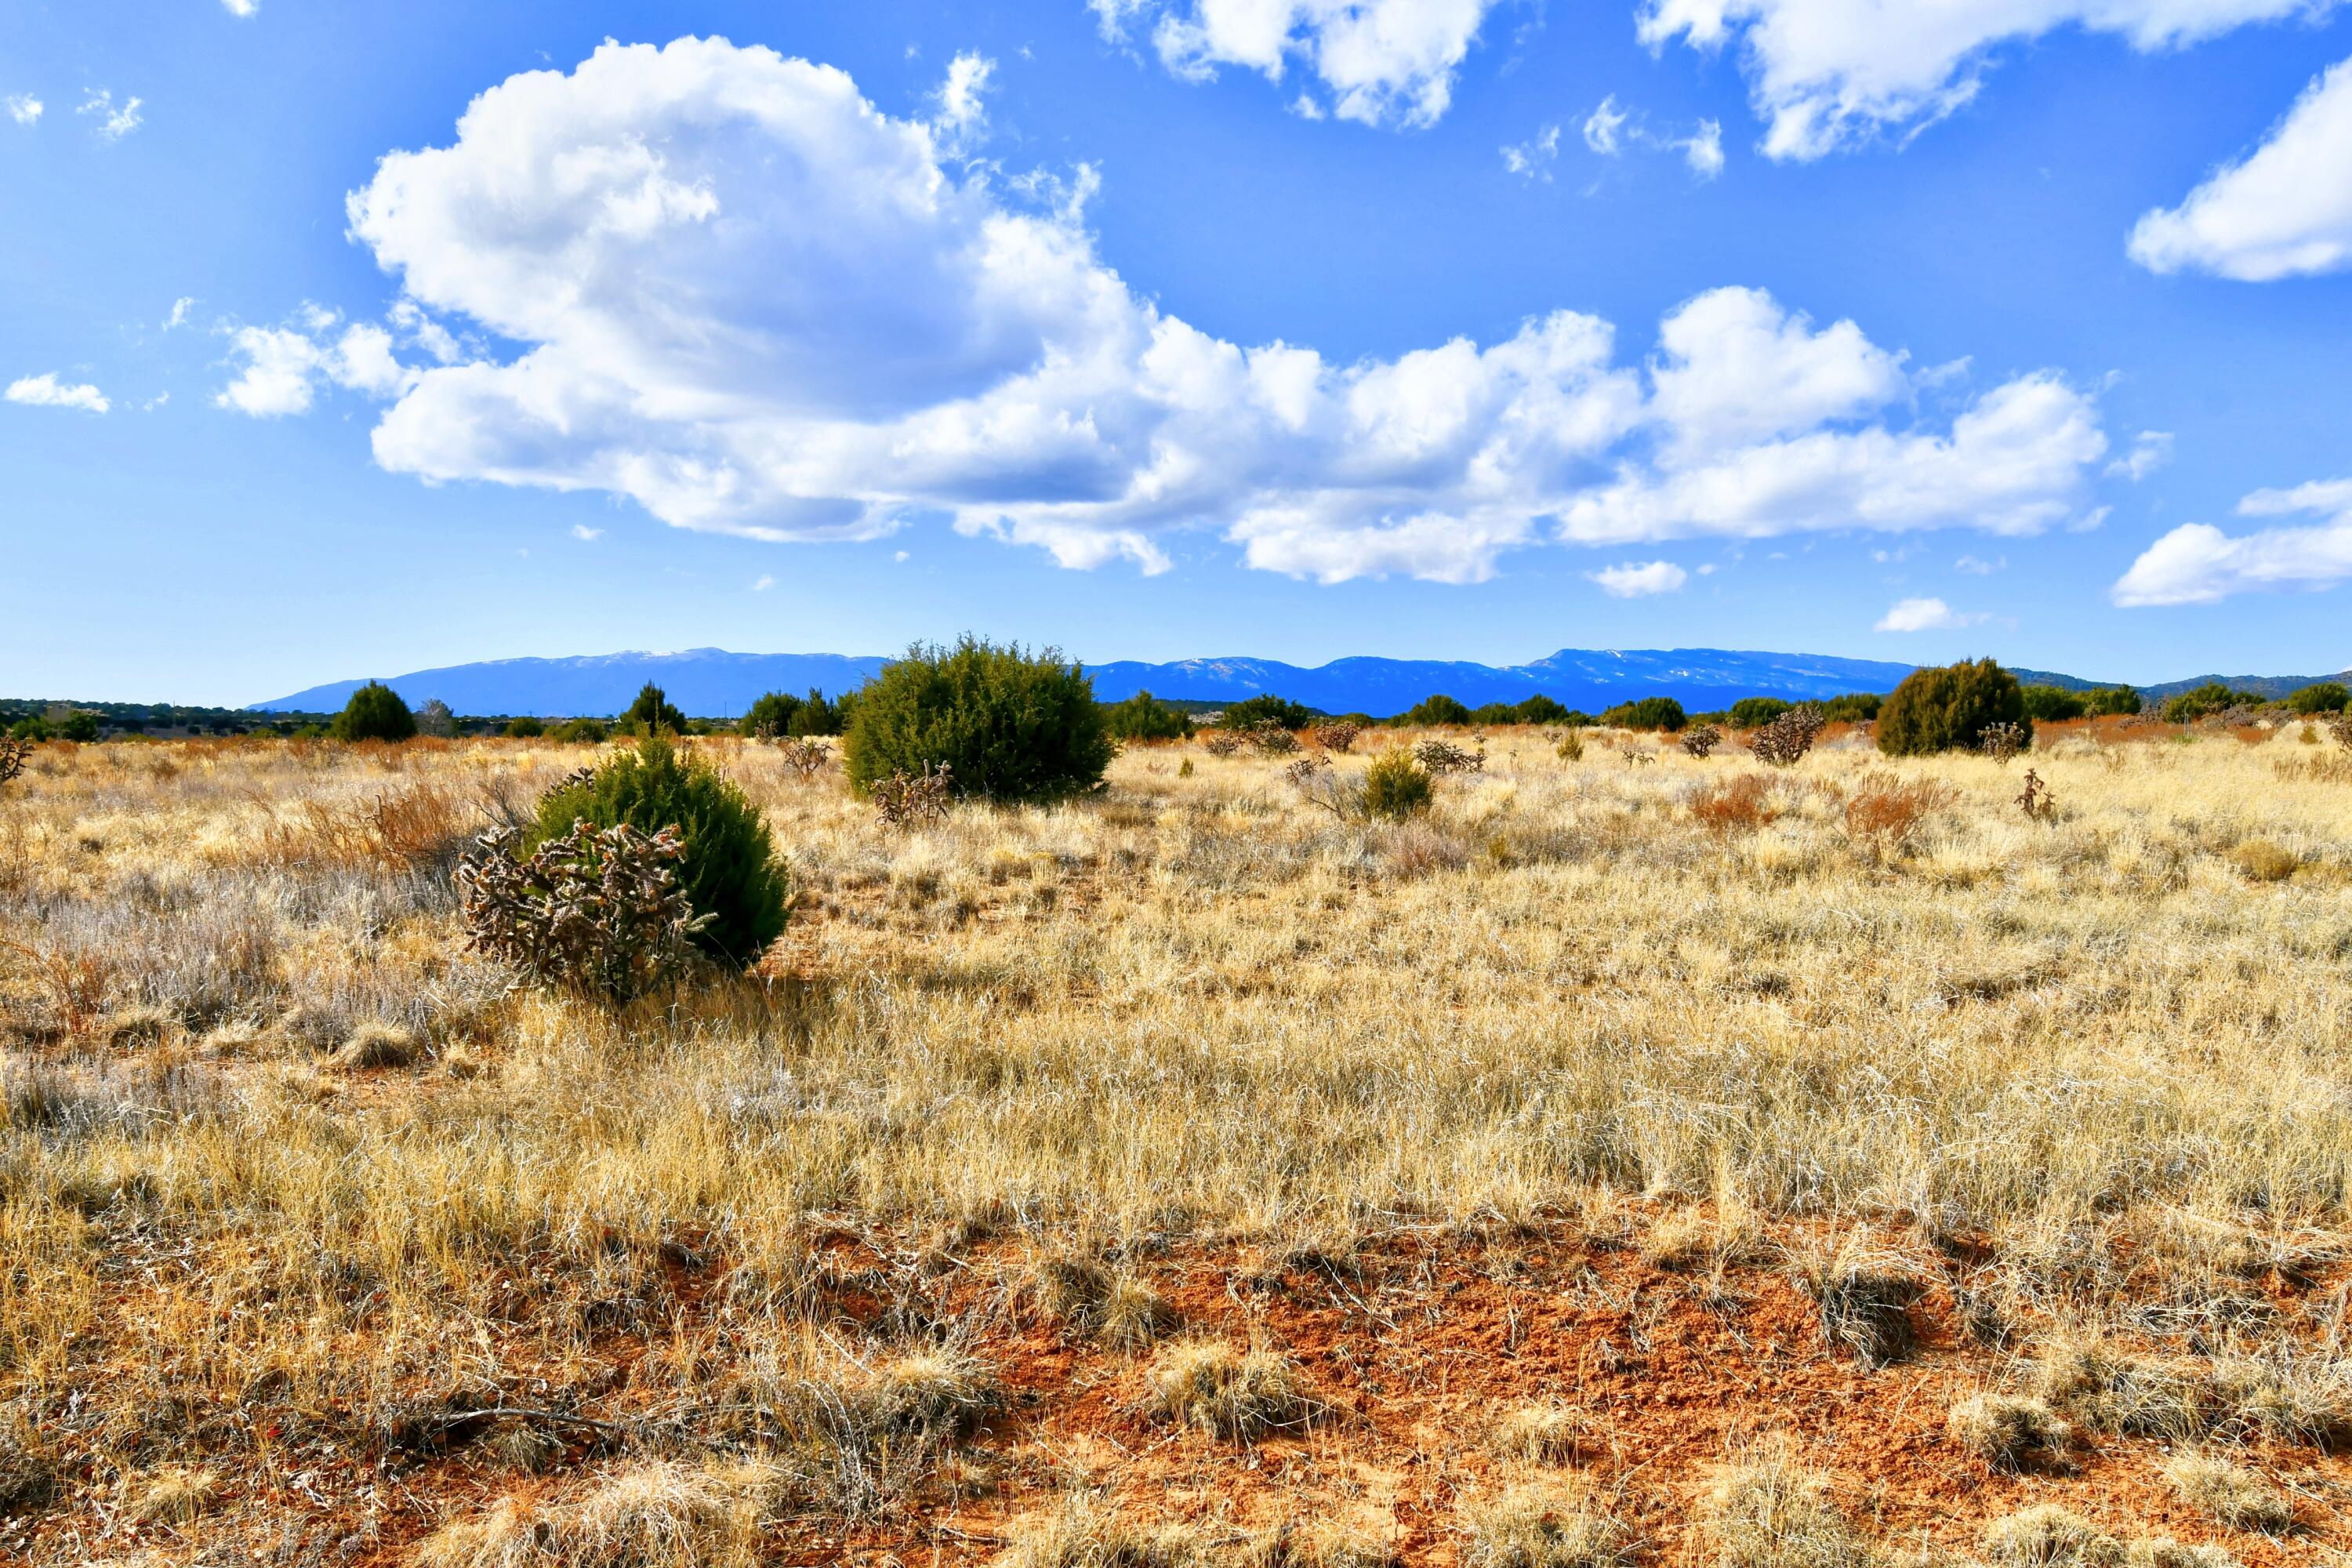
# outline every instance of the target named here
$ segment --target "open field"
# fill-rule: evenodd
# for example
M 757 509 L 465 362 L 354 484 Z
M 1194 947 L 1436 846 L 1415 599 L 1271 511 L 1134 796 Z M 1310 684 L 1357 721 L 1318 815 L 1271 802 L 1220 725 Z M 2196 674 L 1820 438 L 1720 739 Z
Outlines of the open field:
M 698 741 L 760 803 L 793 867 L 793 924 L 760 970 L 613 1011 L 523 990 L 463 950 L 448 873 L 461 842 L 595 754 L 537 742 L 47 746 L 0 803 L 0 1559 L 35 1562 L 655 1565 L 785 1562 L 1659 1563 L 1819 1568 L 1907 1562 L 2290 1565 L 2351 1550 L 2352 760 L 2300 727 L 2197 731 L 2105 721 L 2049 726 L 2031 756 L 1889 763 L 1845 735 L 1788 771 L 1593 732 L 1570 762 L 1538 731 L 1494 731 L 1486 772 L 1446 778 L 1429 819 L 1373 827 L 1319 810 L 1268 760 L 1175 745 L 1129 750 L 1100 799 L 886 833 L 831 772 L 798 777 L 770 746 Z M 2029 766 L 2055 792 L 2055 820 L 2030 820 L 2014 803 Z

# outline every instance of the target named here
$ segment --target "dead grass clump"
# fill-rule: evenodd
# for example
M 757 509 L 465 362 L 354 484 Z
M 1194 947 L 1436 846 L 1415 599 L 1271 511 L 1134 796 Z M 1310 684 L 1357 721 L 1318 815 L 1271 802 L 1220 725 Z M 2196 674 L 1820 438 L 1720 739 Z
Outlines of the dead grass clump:
M 2294 852 L 2269 839 L 2248 839 L 2237 846 L 2231 855 L 2231 861 L 2248 880 L 2258 883 L 2275 883 L 2289 879 L 2301 866 L 2301 858 Z
M 372 1070 L 406 1068 L 415 1060 L 420 1046 L 413 1031 L 383 1020 L 362 1024 L 330 1058 L 331 1065 L 346 1071 Z
M 2221 1547 L 2203 1544 L 2184 1544 L 2168 1536 L 2134 1541 L 2125 1549 L 2124 1568 L 2242 1568 L 2240 1561 Z
M 976 1356 L 944 1345 L 908 1352 L 887 1360 L 877 1369 L 872 1386 L 872 1415 L 880 1425 L 928 1436 L 959 1439 L 979 1427 L 1000 1401 L 1000 1391 L 992 1373 Z
M 1994 1521 L 1987 1526 L 1982 1538 L 1983 1550 L 1997 1568 L 2124 1568 L 2126 1559 L 2123 1544 L 2073 1511 L 2055 1504 L 2041 1504 Z
M 2186 1501 L 2210 1513 L 2223 1527 L 2277 1534 L 2293 1526 L 2294 1511 L 2291 1500 L 2252 1472 L 2216 1455 L 2194 1448 L 2179 1451 L 2163 1465 L 2161 1473 Z
M 2275 1348 L 2263 1355 L 2217 1357 L 2213 1380 L 2215 1392 L 2239 1423 L 2274 1440 L 2331 1449 L 2352 1440 L 2352 1367 L 2335 1356 L 2303 1352 L 2290 1346 Z
M 1690 808 L 1693 820 L 1719 837 L 1757 831 L 1778 819 L 1781 812 L 1770 803 L 1771 782 L 1762 774 L 1742 773 L 1704 790 L 1693 797 Z
M 1919 829 L 1932 815 L 1951 805 L 1954 796 L 1949 787 L 1933 779 L 1905 780 L 1886 772 L 1864 773 L 1843 805 L 1843 823 L 1849 837 L 1882 857 L 1915 848 Z
M 1097 1340 L 1115 1348 L 1131 1351 L 1144 1349 L 1175 1329 L 1181 1320 L 1178 1313 L 1146 1279 L 1121 1270 L 1114 1275 L 1096 1310 L 1093 1327 Z
M 218 1485 L 218 1476 L 214 1470 L 175 1467 L 126 1481 L 124 1500 L 129 1516 L 144 1524 L 184 1524 L 200 1516 Z
M 1797 1270 L 1799 1282 L 1818 1304 L 1823 1334 L 1831 1344 L 1850 1350 L 1866 1369 L 1877 1370 L 1906 1358 L 1917 1345 L 1917 1335 L 1908 1310 L 1926 1291 L 1918 1279 L 1851 1247 L 1842 1247 L 1832 1256 L 1801 1260 Z
M 1050 1255 L 1034 1263 L 1028 1289 L 1042 1310 L 1073 1333 L 1089 1336 L 1116 1348 L 1135 1350 L 1153 1343 L 1175 1327 L 1177 1315 L 1158 1292 L 1141 1278 L 1090 1257 L 1066 1252 Z
M 2208 1381 L 2165 1363 L 2115 1352 L 2095 1337 L 2060 1337 L 2048 1347 L 2036 1371 L 2034 1393 L 2055 1407 L 2096 1428 L 2126 1435 L 2181 1441 L 2201 1437 L 2210 1429 L 2216 1414 L 2214 1393 Z
M 1506 1409 L 1496 1420 L 1487 1436 L 1487 1447 L 1498 1457 L 1547 1466 L 1564 1466 L 1585 1455 L 1591 1439 L 1589 1424 L 1581 1415 L 1554 1401 L 1520 1403 Z
M 755 1560 L 758 1508 L 744 1477 L 718 1475 L 659 1464 L 620 1472 L 583 1491 L 543 1501 L 505 1499 L 478 1519 L 446 1524 L 416 1549 L 417 1568 L 748 1568 Z
M 1301 1387 L 1297 1367 L 1287 1358 L 1265 1349 L 1242 1352 L 1222 1340 L 1189 1339 L 1163 1346 L 1148 1369 L 1148 1408 L 1160 1417 L 1196 1426 L 1231 1441 L 1251 1441 L 1274 1429 L 1304 1424 L 1312 1408 Z
M 1081 1493 L 1074 1493 L 1056 1510 L 1013 1530 L 1011 1548 L 997 1560 L 1001 1568 L 1192 1568 L 1210 1560 L 1210 1549 L 1196 1529 L 1174 1522 L 1145 1527 Z
M 1638 1255 L 1654 1267 L 1672 1270 L 1690 1270 L 1713 1263 L 1742 1260 L 1753 1256 L 1757 1248 L 1753 1220 L 1745 1208 L 1734 1202 L 1718 1202 L 1712 1212 L 1695 1203 L 1659 1215 L 1638 1242 Z
M 1493 1499 L 1466 1506 L 1462 1512 L 1471 1540 L 1463 1560 L 1471 1568 L 1620 1568 L 1637 1560 L 1633 1533 L 1619 1521 L 1599 1507 L 1587 1490 L 1538 1483 L 1512 1487 Z
M 107 1045 L 120 1048 L 155 1044 L 166 1035 L 173 1021 L 170 1015 L 159 1007 L 138 1006 L 110 1013 L 99 1022 L 95 1034 Z
M 57 1478 L 53 1468 L 43 1457 L 24 1446 L 12 1435 L 0 1432 L 0 1520 L 33 1513 L 44 1507 L 54 1494 Z
M 1826 1495 L 1826 1480 L 1802 1469 L 1790 1443 L 1780 1439 L 1761 1446 L 1742 1461 L 1723 1470 L 1700 1503 L 1700 1521 L 1714 1544 L 1717 1568 L 1870 1568 L 1874 1555 Z
M 1979 1393 L 1956 1404 L 1948 1415 L 1946 1430 L 1952 1441 L 1990 1465 L 2012 1470 L 2035 1458 L 2061 1455 L 2072 1438 L 2072 1429 L 2042 1399 Z

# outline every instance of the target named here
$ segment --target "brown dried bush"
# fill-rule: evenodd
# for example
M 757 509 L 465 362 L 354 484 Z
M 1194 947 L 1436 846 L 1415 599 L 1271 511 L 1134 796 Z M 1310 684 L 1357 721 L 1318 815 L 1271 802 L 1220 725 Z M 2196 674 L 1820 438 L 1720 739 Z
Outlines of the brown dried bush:
M 1292 754 L 1301 749 L 1297 736 L 1275 721 L 1265 720 L 1255 722 L 1240 732 L 1243 739 L 1262 755 L 1269 756 Z
M 508 963 L 540 984 L 621 1001 L 668 984 L 681 974 L 692 958 L 694 936 L 712 917 L 696 914 L 673 869 L 685 849 L 675 827 L 648 836 L 625 824 L 601 829 L 584 822 L 526 857 L 520 855 L 520 834 L 509 830 L 482 834 L 462 859 L 456 876 L 468 949 Z
M 1241 736 L 1233 732 L 1219 731 L 1207 734 L 1202 741 L 1204 750 L 1213 756 L 1221 758 L 1232 756 L 1239 750 L 1243 742 Z
M 1419 742 L 1413 749 L 1413 756 L 1428 773 L 1438 775 L 1458 773 L 1483 772 L 1486 757 L 1482 742 L 1481 749 L 1475 752 L 1455 746 L 1441 739 L 1432 738 Z
M 1708 724 L 1700 724 L 1685 731 L 1680 738 L 1680 745 L 1686 754 L 1704 761 L 1723 741 L 1723 732 L 1717 727 Z
M 1911 847 L 1919 827 L 1931 815 L 1951 804 L 1952 791 L 1939 782 L 1927 779 L 1906 781 L 1890 773 L 1865 773 L 1844 804 L 1843 819 L 1848 836 L 1881 855 Z
M 1769 803 L 1771 783 L 1766 776 L 1747 772 L 1700 792 L 1691 802 L 1692 818 L 1710 832 L 1721 837 L 1754 832 L 1776 820 L 1782 813 Z
M 1349 752 L 1361 732 L 1361 727 L 1352 722 L 1342 721 L 1318 727 L 1309 732 L 1309 739 L 1317 746 L 1328 751 L 1345 753 Z

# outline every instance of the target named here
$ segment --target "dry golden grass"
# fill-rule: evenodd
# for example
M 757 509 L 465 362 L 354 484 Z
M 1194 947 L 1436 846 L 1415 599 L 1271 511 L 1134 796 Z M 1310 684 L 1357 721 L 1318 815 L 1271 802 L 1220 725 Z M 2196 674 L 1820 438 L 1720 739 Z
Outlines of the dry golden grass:
M 2025 821 L 2010 774 L 1977 757 L 1893 763 L 1835 735 L 1787 772 L 1597 735 L 1574 758 L 1538 733 L 1496 732 L 1484 773 L 1447 777 L 1428 816 L 1395 826 L 1339 820 L 1283 780 L 1278 758 L 1136 748 L 1100 797 L 1045 811 L 961 807 L 938 826 L 885 834 L 829 770 L 804 775 L 772 747 L 703 742 L 766 810 L 799 891 L 793 926 L 760 972 L 610 1011 L 522 991 L 460 949 L 446 868 L 467 831 L 514 816 L 593 751 L 540 742 L 47 746 L 0 796 L 0 1551 L 69 1562 L 83 1521 L 123 1517 L 141 1477 L 215 1470 L 221 1489 L 190 1531 L 259 1530 L 299 1474 L 349 1540 L 382 1467 L 479 1462 L 543 1542 L 629 1465 L 704 1478 L 710 1445 L 760 1454 L 772 1495 L 829 1519 L 884 1520 L 948 1472 L 1006 1404 L 961 1336 L 1034 1313 L 1026 1284 L 945 1310 L 918 1283 L 993 1235 L 1041 1256 L 1088 1237 L 1090 1264 L 1047 1302 L 1056 1344 L 1146 1351 L 1172 1329 L 1168 1256 L 1228 1243 L 1317 1269 L 1346 1289 L 1357 1245 L 1388 1234 L 1507 1236 L 1563 1225 L 1704 1275 L 1674 1285 L 1734 1312 L 1727 1269 L 1866 1235 L 1911 1277 L 2014 1327 L 2053 1412 L 2093 1434 L 2318 1450 L 2352 1436 L 2340 1328 L 2297 1292 L 2340 1269 L 2352 1151 L 2352 795 L 2286 732 L 2143 742 L 2059 726 L 2032 761 L 2066 805 L 2055 824 Z M 1819 1275 L 1823 1329 L 1874 1363 L 1897 1348 L 1863 1269 Z M 1220 1430 L 1291 1432 L 1321 1364 L 1247 1380 L 1251 1417 L 1179 1416 Z M 498 1561 L 492 1505 L 454 1513 L 445 1561 Z M 1809 1494 L 1795 1482 L 1709 1517 L 1789 1520 Z M 906 1267 L 868 1279 L 843 1261 L 843 1236 Z M 550 1441 L 597 1476 L 555 1482 Z M 1228 1344 L 1212 1396 L 1255 1359 Z M 1150 1371 L 1127 1366 L 1113 1394 L 1129 1409 Z

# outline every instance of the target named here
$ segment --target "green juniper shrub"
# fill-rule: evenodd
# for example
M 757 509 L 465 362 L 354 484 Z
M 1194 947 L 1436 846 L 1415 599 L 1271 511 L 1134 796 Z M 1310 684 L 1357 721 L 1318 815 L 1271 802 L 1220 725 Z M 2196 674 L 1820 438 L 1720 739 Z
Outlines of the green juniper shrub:
M 609 727 L 601 721 L 591 718 L 575 718 L 565 721 L 555 729 L 553 735 L 556 740 L 568 743 L 601 743 L 609 738 Z
M 2140 714 L 2143 708 L 2143 700 L 2139 693 L 2130 686 L 2118 686 L 2104 688 L 2084 694 L 2084 710 L 2090 716 L 2125 716 Z
M 67 715 L 58 727 L 62 739 L 85 743 L 97 741 L 100 734 L 100 723 L 98 714 L 89 711 L 78 710 Z
M 784 732 L 795 738 L 838 736 L 845 732 L 854 696 L 846 693 L 838 700 L 829 700 L 821 689 L 813 687 L 800 703 Z
M 1155 700 L 1148 690 L 1139 690 L 1122 702 L 1105 706 L 1103 717 L 1108 733 L 1118 740 L 1169 740 L 1188 738 L 1196 728 L 1184 711 Z
M 1307 728 L 1317 717 L 1315 710 L 1302 704 L 1271 694 L 1260 694 L 1226 706 L 1219 721 L 1219 728 L 1237 731 L 1254 729 L 1268 724 L 1288 731 Z
M 954 647 L 916 645 L 858 691 L 845 745 L 845 767 L 852 788 L 864 797 L 876 782 L 946 763 L 956 793 L 1005 802 L 1047 802 L 1097 790 L 1117 751 L 1082 667 L 1066 663 L 1055 648 L 1031 654 L 1016 643 L 997 647 L 967 634 Z
M 1470 711 L 1467 722 L 1480 726 L 1519 725 L 1554 725 L 1570 721 L 1570 710 L 1549 695 L 1536 694 L 1514 703 L 1495 702 L 1483 705 Z
M 1883 700 L 1878 693 L 1858 692 L 1839 695 L 1821 705 L 1824 722 L 1863 723 L 1876 720 L 1881 710 Z
M 2236 693 L 2221 681 L 2210 681 L 2189 690 L 2177 694 L 2165 702 L 2162 716 L 2167 722 L 2190 723 L 2237 706 L 2258 706 L 2264 700 L 2257 695 Z
M 1612 707 L 1601 715 L 1603 722 L 1633 730 L 1673 732 L 1682 730 L 1688 721 L 1686 713 L 1677 700 L 1665 696 L 1652 696 Z
M 520 716 L 509 720 L 504 726 L 502 732 L 506 737 L 515 739 L 528 739 L 542 737 L 545 733 L 545 725 L 539 718 L 528 716 Z
M 1733 703 L 1726 714 L 1727 721 L 1732 727 L 1742 730 L 1752 730 L 1761 728 L 1794 706 L 1790 701 L 1776 698 L 1760 696 L 1741 699 Z
M 800 698 L 786 693 L 772 691 L 762 695 L 753 702 L 737 726 L 739 733 L 747 738 L 781 738 L 792 734 L 791 727 L 803 704 Z
M 1434 794 L 1434 777 L 1417 761 L 1412 752 L 1401 746 L 1379 755 L 1371 763 L 1363 779 L 1362 807 L 1369 816 L 1391 820 L 1402 820 L 1428 810 Z
M 647 681 L 623 717 L 619 728 L 625 732 L 638 736 L 651 735 L 664 730 L 676 733 L 684 732 L 686 717 L 667 700 L 666 693 L 657 684 Z
M 14 739 L 37 742 L 54 739 L 54 731 L 45 719 L 37 716 L 29 716 L 19 720 L 10 726 L 9 733 Z
M 353 691 L 342 710 L 333 721 L 332 732 L 337 740 L 351 742 L 369 740 L 401 742 L 415 737 L 419 730 L 414 714 L 396 692 L 379 682 L 371 681 Z
M 2024 747 L 2032 743 L 2032 720 L 2026 709 L 2020 682 L 1995 660 L 1988 658 L 1915 670 L 1885 700 L 1879 715 L 1876 737 L 1880 750 L 1887 755 L 1921 755 L 1953 750 L 1974 750 L 1987 729 L 2002 724 L 2017 725 Z
M 2344 710 L 2352 701 L 2352 693 L 2342 682 L 2324 681 L 2305 686 L 2285 698 L 2286 706 L 2294 712 L 2307 716 Z
M 1424 699 L 1398 717 L 1396 722 L 1402 726 L 1465 726 L 1472 722 L 1472 713 L 1465 705 L 1449 695 L 1434 694 Z
M 674 826 L 684 847 L 674 871 L 696 914 L 714 917 L 694 937 L 698 946 L 721 962 L 742 967 L 755 962 L 786 926 L 789 881 L 760 813 L 740 790 L 701 757 L 688 754 L 664 736 L 652 735 L 608 757 L 585 777 L 561 785 L 544 797 L 522 848 L 525 855 L 571 832 L 578 819 L 606 829 L 625 823 L 649 836 Z
M 2062 721 L 2083 717 L 2089 709 L 2084 694 L 2044 684 L 2029 684 L 2021 687 L 2021 693 L 2026 712 L 2036 721 Z

